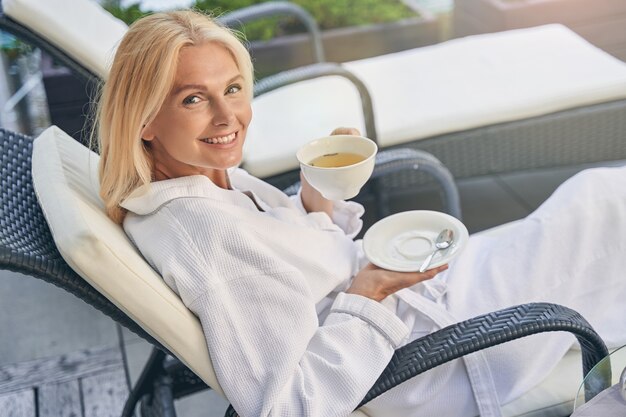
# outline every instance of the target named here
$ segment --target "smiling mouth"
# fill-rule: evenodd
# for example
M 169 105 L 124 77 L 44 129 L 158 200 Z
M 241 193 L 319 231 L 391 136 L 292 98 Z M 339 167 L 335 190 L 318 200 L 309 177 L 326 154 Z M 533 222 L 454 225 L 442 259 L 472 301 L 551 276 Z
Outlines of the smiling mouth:
M 224 145 L 232 143 L 235 140 L 237 136 L 237 132 L 234 132 L 228 135 L 210 138 L 205 138 L 199 139 L 202 141 L 209 144 L 222 144 Z

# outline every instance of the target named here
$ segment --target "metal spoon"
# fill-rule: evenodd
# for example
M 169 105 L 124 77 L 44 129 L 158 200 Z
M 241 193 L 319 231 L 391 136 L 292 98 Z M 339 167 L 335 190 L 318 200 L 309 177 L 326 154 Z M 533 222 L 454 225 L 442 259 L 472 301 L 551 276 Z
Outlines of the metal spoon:
M 435 245 L 436 249 L 427 257 L 420 267 L 419 270 L 420 273 L 425 272 L 428 268 L 435 254 L 440 250 L 447 249 L 451 244 L 453 240 L 454 234 L 452 230 L 448 229 L 443 229 L 437 237 L 435 241 Z

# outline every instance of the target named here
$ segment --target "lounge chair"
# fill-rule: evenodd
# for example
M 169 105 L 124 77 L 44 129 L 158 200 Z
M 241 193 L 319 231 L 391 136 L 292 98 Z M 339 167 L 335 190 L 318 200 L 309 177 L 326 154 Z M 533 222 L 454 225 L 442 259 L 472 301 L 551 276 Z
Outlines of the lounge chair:
M 31 39 L 62 62 L 73 67 L 87 79 L 99 79 L 98 71 L 106 70 L 106 66 L 99 67 L 98 63 L 105 63 L 108 53 L 102 49 L 94 46 L 106 43 L 116 36 L 121 36 L 126 29 L 115 19 L 107 25 L 108 31 L 98 25 L 97 34 L 106 38 L 96 42 L 89 47 L 80 48 L 83 54 L 87 50 L 86 56 L 81 57 L 77 51 L 62 49 L 49 41 L 62 45 L 65 40 L 80 37 L 87 41 L 88 37 L 82 32 L 73 30 L 76 26 L 72 24 L 77 16 L 92 27 L 96 27 L 95 22 L 107 22 L 112 19 L 92 2 L 82 3 L 78 1 L 72 3 L 73 9 L 62 15 L 54 12 L 59 10 L 59 0 L 52 0 L 42 3 L 32 0 L 3 0 L 4 13 L 0 18 L 0 25 Z M 564 416 L 571 405 L 559 403 L 570 400 L 576 389 L 575 385 L 579 369 L 580 353 L 574 350 L 561 362 L 559 366 L 541 386 L 517 400 L 505 406 L 505 415 L 520 415 L 530 410 L 545 409 L 553 410 L 560 407 Z M 140 393 L 148 391 L 154 377 L 165 364 L 171 372 L 175 373 L 182 368 L 185 375 L 191 374 L 176 361 L 167 361 L 159 351 L 155 351 L 155 355 L 147 366 L 145 375 L 140 381 L 138 393 L 134 393 L 132 397 L 138 397 Z M 325 67 L 335 70 L 337 65 L 327 64 L 317 64 L 311 69 L 300 69 L 289 73 L 283 78 L 279 75 L 266 84 L 260 82 L 257 88 L 261 91 L 270 91 L 285 80 L 316 77 L 320 73 L 326 71 Z M 366 132 L 373 137 L 376 133 L 372 116 L 368 124 L 367 104 L 361 104 L 365 112 L 364 116 L 357 110 Z M 129 327 L 141 332 L 133 321 L 122 315 L 119 310 L 113 310 L 112 316 L 127 318 L 119 320 Z M 202 369 L 191 368 L 206 381 L 210 381 L 207 375 L 202 373 Z M 175 393 L 185 392 L 188 388 L 182 388 L 175 384 Z M 80 284 L 75 280 L 69 287 L 80 285 L 88 290 L 84 283 Z M 283 182 L 290 185 L 292 178 L 288 174 Z M 382 176 L 380 181 L 386 181 L 394 175 Z M 191 376 L 192 385 L 198 383 L 198 378 Z M 96 305 L 106 306 L 107 301 L 101 300 Z M 424 166 L 428 166 L 426 155 L 418 155 L 423 156 Z M 614 123 L 612 112 L 608 122 Z M 54 20 L 60 17 L 63 24 L 59 25 L 59 21 Z M 69 18 L 69 22 L 63 22 L 64 17 Z M 179 356 L 184 361 L 187 356 Z M 18 21 L 26 22 L 21 25 Z
M 341 65 L 364 83 L 371 97 L 380 148 L 409 147 L 432 153 L 448 167 L 456 178 L 612 160 L 626 159 L 626 64 L 597 49 L 562 25 L 550 25 L 541 27 L 468 37 L 421 48 L 345 63 Z M 344 81 L 331 76 L 294 84 L 257 97 L 253 104 L 256 124 L 251 124 L 244 162 L 247 170 L 276 184 L 292 182 L 297 167 L 292 154 L 307 139 L 321 134 L 330 125 L 338 124 L 364 126 L 361 115 L 352 110 L 359 103 L 353 88 Z M 393 187 L 406 187 L 416 178 L 394 178 Z M 298 106 L 286 106 L 297 99 L 304 104 Z
M 120 228 L 106 217 L 98 195 L 97 170 L 98 156 L 57 128 L 51 126 L 34 143 L 30 137 L 0 129 L 0 223 L 0 267 L 43 279 L 68 291 L 105 313 L 155 346 L 153 353 L 129 398 L 123 416 L 130 416 L 139 400 L 143 416 L 153 415 L 174 416 L 173 400 L 209 387 L 222 393 L 214 373 L 199 322 L 141 257 Z M 379 380 L 363 400 L 363 404 L 405 380 L 446 362 L 497 344 L 545 331 L 569 331 L 580 341 L 584 374 L 608 353 L 603 342 L 583 318 L 567 307 L 541 303 L 517 306 L 475 318 L 443 329 L 399 349 Z M 604 376 L 587 385 L 587 399 L 611 384 L 609 369 Z

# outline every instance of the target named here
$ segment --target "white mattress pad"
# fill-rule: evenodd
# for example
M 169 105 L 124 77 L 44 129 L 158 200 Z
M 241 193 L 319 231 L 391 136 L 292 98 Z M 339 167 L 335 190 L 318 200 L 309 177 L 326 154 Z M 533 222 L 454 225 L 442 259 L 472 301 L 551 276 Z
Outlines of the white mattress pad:
M 345 67 L 362 80 L 372 96 L 379 143 L 382 148 L 442 134 L 543 115 L 572 108 L 626 98 L 626 64 L 594 46 L 564 26 L 555 24 L 529 28 L 460 38 L 434 45 L 347 63 Z M 346 80 L 336 75 L 294 84 L 263 95 L 253 100 L 254 117 L 250 127 L 245 151 L 244 168 L 255 175 L 265 177 L 298 168 L 295 152 L 302 144 L 328 133 L 337 126 L 355 126 L 364 131 L 364 123 L 357 90 Z

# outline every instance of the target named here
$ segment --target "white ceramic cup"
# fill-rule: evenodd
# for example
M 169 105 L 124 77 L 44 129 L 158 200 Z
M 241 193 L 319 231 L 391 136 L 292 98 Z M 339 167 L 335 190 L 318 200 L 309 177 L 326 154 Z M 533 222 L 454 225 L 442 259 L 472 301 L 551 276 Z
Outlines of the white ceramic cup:
M 307 181 L 327 199 L 336 201 L 348 199 L 356 196 L 372 174 L 375 163 L 375 156 L 378 149 L 376 143 L 370 139 L 361 136 L 345 135 L 333 135 L 314 140 L 306 144 L 297 151 L 296 156 L 299 162 L 303 174 Z M 345 153 L 358 154 L 366 158 L 362 161 L 348 166 L 328 168 L 318 167 L 310 165 L 313 160 L 321 156 L 336 153 Z

